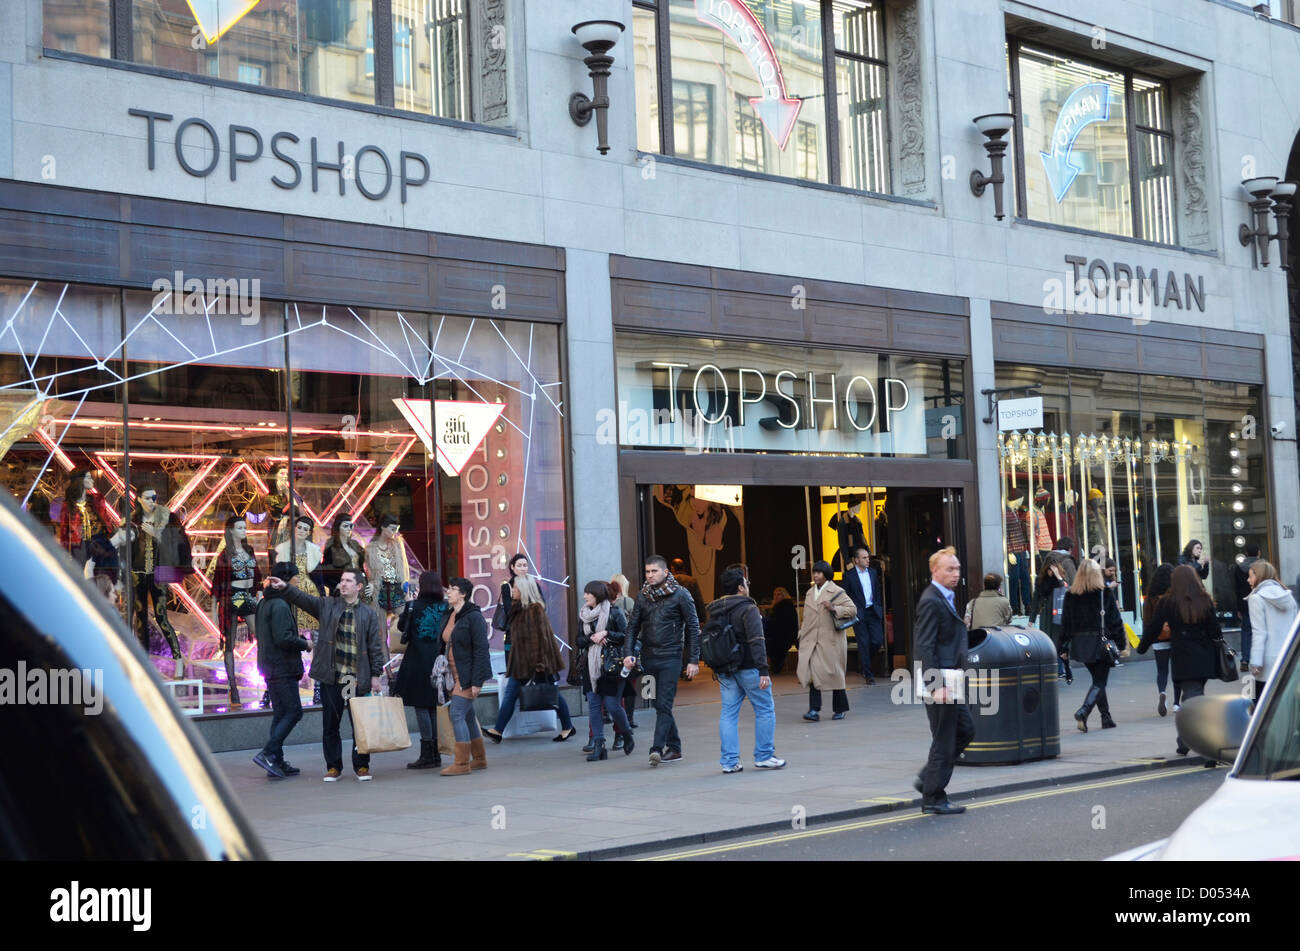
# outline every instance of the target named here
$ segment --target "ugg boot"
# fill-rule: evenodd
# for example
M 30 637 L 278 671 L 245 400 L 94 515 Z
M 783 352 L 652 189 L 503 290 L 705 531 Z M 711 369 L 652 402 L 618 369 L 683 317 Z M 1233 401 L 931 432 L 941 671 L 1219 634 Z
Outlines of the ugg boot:
M 433 741 L 421 740 L 419 757 L 416 761 L 406 764 L 408 769 L 423 769 L 430 768 L 438 764 L 435 757 L 436 753 L 436 746 Z
M 471 759 L 470 769 L 475 770 L 487 769 L 487 763 L 485 753 L 485 745 L 481 736 L 470 741 Z
M 444 776 L 462 775 L 470 773 L 470 743 L 456 741 L 455 746 L 455 759 L 454 764 L 443 769 L 440 774 Z

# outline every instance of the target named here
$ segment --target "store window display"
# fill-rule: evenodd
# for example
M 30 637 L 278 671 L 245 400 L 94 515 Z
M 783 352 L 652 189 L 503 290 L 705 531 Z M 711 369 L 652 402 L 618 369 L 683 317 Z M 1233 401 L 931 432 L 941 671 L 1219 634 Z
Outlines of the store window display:
M 212 585 L 212 599 L 216 609 L 226 673 L 230 704 L 237 707 L 240 703 L 235 657 L 237 628 L 241 621 L 247 625 L 249 641 L 256 639 L 255 616 L 262 589 L 262 574 L 255 551 L 247 539 L 247 522 L 243 517 L 232 515 L 226 520 L 221 548 L 208 566 Z
M 311 597 L 320 596 L 324 581 L 320 573 L 322 550 L 312 539 L 314 524 L 309 516 L 298 516 L 294 522 L 294 537 L 292 545 L 287 541 L 279 543 L 274 550 L 274 563 L 294 561 L 299 571 L 297 586 L 300 591 Z M 296 609 L 297 625 L 300 631 L 318 629 L 319 624 L 316 618 L 302 609 Z

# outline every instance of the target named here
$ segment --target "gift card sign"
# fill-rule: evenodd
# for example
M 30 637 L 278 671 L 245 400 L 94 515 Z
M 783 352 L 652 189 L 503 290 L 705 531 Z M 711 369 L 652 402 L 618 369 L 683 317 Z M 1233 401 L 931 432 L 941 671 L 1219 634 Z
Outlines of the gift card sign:
M 186 0 L 198 27 L 208 45 L 213 45 L 244 16 L 257 6 L 260 0 Z
M 428 451 L 436 456 L 439 465 L 449 476 L 458 476 L 505 409 L 506 404 L 443 400 L 395 399 L 394 403 L 415 432 L 420 436 Z

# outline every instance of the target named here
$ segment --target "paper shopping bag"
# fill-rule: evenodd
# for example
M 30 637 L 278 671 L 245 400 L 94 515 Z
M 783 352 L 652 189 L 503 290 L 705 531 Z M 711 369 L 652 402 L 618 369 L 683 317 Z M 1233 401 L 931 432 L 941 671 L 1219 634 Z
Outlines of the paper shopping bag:
M 400 698 L 372 695 L 350 698 L 349 707 L 354 735 L 354 743 L 359 753 L 368 754 L 406 749 L 411 745 L 403 703 Z
M 444 754 L 453 755 L 455 748 L 454 730 L 450 719 L 448 705 L 442 705 L 437 708 L 437 739 L 439 751 Z

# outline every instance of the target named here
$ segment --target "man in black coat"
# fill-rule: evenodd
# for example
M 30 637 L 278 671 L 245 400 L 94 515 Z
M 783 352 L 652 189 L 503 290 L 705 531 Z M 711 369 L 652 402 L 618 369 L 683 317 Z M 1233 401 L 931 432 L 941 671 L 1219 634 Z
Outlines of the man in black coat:
M 871 669 L 871 658 L 874 652 L 885 645 L 883 611 L 881 604 L 881 579 L 879 571 L 870 566 L 870 550 L 864 545 L 856 545 L 853 551 L 852 560 L 843 574 L 841 585 L 859 611 L 854 627 L 860 670 L 868 685 L 875 684 L 875 679 Z
M 283 742 L 302 717 L 302 706 L 298 686 L 304 672 L 301 652 L 310 649 L 310 643 L 300 636 L 293 611 L 288 602 L 280 598 L 263 598 L 256 609 L 255 628 L 258 642 L 257 666 L 266 683 L 273 712 L 267 741 L 263 748 L 253 759 L 254 763 L 265 770 L 270 778 L 281 779 L 301 772 L 283 759 Z M 291 584 L 299 571 L 293 562 L 281 562 L 274 565 L 271 576 Z
M 975 736 L 973 722 L 968 706 L 953 693 L 954 681 L 963 669 L 968 646 L 967 629 L 955 605 L 955 592 L 960 580 L 960 563 L 952 546 L 933 553 L 929 562 L 932 580 L 919 599 L 914 633 L 915 659 L 921 671 L 923 697 L 932 735 L 932 742 L 927 763 L 914 785 L 923 795 L 922 812 L 932 814 L 957 814 L 965 811 L 965 807 L 950 804 L 945 790 L 957 758 Z M 948 671 L 958 672 L 949 676 L 947 685 L 943 674 Z

